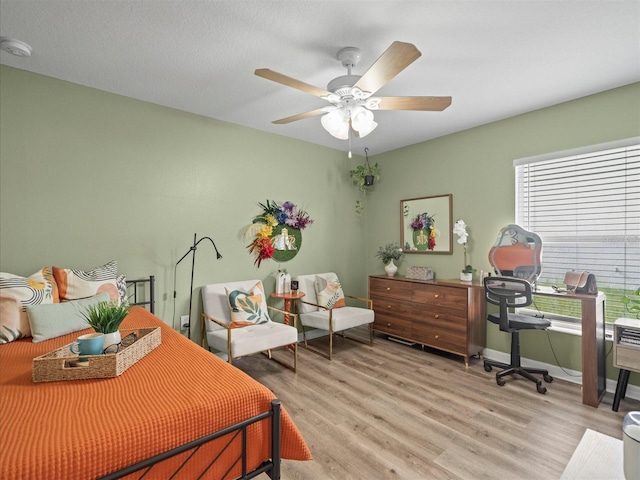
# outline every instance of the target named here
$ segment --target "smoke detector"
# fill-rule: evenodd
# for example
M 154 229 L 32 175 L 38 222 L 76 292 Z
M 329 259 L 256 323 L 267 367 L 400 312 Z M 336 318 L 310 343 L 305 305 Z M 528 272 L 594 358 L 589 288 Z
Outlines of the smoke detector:
M 30 57 L 32 51 L 32 47 L 26 43 L 19 40 L 2 37 L 0 40 L 0 49 L 5 51 L 15 56 L 22 57 Z

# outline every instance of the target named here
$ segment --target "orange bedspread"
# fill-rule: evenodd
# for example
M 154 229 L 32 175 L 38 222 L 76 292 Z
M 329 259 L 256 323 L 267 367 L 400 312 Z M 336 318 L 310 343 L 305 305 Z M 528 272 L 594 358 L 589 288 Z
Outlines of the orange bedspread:
M 135 306 L 120 328 L 162 327 L 162 344 L 117 378 L 36 383 L 32 383 L 32 359 L 74 341 L 80 332 L 33 344 L 30 338 L 0 346 L 0 479 L 88 479 L 102 476 L 269 410 L 274 394 L 264 386 L 174 331 L 146 310 Z M 283 408 L 282 417 L 282 459 L 309 460 L 312 455 L 298 430 Z M 269 436 L 271 421 L 267 420 L 248 429 L 248 465 L 251 470 L 270 456 Z M 219 478 L 218 473 L 204 478 Z

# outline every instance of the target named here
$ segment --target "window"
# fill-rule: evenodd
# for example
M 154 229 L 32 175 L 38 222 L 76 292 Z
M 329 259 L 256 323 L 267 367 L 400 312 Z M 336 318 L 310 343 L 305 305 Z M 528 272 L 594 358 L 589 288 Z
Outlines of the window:
M 588 270 L 596 275 L 599 290 L 606 292 L 606 320 L 611 322 L 620 317 L 629 316 L 620 298 L 640 287 L 640 136 L 627 140 L 535 157 L 514 160 L 516 179 L 516 223 L 540 236 L 543 242 L 542 272 L 538 282 L 542 285 L 562 285 L 565 272 L 572 270 Z M 566 302 L 555 304 L 537 298 L 535 306 L 539 309 L 569 317 L 580 317 L 579 302 Z

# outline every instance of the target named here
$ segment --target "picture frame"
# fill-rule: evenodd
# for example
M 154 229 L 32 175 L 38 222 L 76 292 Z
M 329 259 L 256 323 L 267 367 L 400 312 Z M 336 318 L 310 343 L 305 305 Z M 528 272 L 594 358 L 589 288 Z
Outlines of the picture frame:
M 400 200 L 400 230 L 401 246 L 404 253 L 452 254 L 453 250 L 452 217 L 452 194 L 437 195 Z

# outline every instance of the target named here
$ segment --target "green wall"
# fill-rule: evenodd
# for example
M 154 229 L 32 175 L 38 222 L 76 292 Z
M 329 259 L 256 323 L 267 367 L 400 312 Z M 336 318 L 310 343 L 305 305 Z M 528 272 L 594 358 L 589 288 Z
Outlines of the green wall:
M 500 227 L 514 221 L 514 178 L 512 159 L 640 135 L 640 83 L 623 87 L 371 157 L 382 168 L 376 186 L 365 197 L 349 183 L 348 171 L 363 160 L 360 156 L 348 161 L 344 153 L 2 66 L 0 70 L 0 270 L 27 276 L 46 264 L 86 269 L 117 259 L 120 271 L 133 278 L 154 274 L 157 278 L 157 314 L 170 325 L 188 311 L 190 263 L 187 259 L 177 267 L 174 311 L 174 264 L 190 247 L 194 233 L 213 237 L 224 258 L 216 262 L 211 246 L 204 243 L 197 250 L 194 299 L 202 284 L 258 277 L 271 290 L 278 264 L 270 260 L 257 269 L 247 251 L 242 229 L 260 212 L 257 202 L 289 200 L 308 210 L 315 223 L 303 232 L 303 247 L 297 257 L 284 265 L 292 275 L 333 270 L 339 274 L 348 293 L 366 295 L 367 275 L 383 273 L 382 264 L 373 256 L 379 245 L 399 239 L 400 199 L 452 193 L 454 219 L 463 218 L 470 227 L 469 260 L 477 269 L 490 270 L 486 255 Z M 455 242 L 453 255 L 405 255 L 399 266 L 401 275 L 409 264 L 432 266 L 438 278 L 455 278 L 463 265 L 462 250 Z M 551 341 L 563 367 L 580 370 L 580 339 L 552 332 Z M 544 333 L 534 332 L 523 339 L 523 356 L 555 364 Z M 487 340 L 489 349 L 508 351 L 508 337 L 490 325 Z M 354 206 L 357 199 L 365 202 L 364 214 L 356 216 Z M 193 315 L 195 339 L 199 322 Z
M 174 265 L 193 243 L 193 235 L 212 237 L 224 258 L 216 262 L 212 245 L 203 242 L 198 246 L 194 282 L 194 309 L 199 307 L 199 286 L 210 283 L 256 278 L 263 280 L 267 289 L 272 291 L 279 264 L 269 260 L 256 269 L 242 232 L 261 211 L 258 202 L 289 200 L 308 211 L 314 222 L 303 231 L 303 244 L 299 255 L 284 265 L 292 275 L 335 270 L 343 281 L 346 291 L 366 296 L 366 253 L 362 248 L 365 218 L 356 216 L 353 206 L 360 193 L 350 185 L 348 173 L 361 159 L 348 160 L 342 152 L 206 118 L 3 66 L 0 70 L 0 271 L 26 276 L 47 265 L 86 269 L 117 259 L 120 271 L 132 279 L 153 274 L 157 276 L 157 314 L 167 323 L 177 325 L 180 314 L 187 314 L 191 265 L 190 256 L 177 267 L 177 296 L 174 316 Z M 194 333 L 199 331 L 199 319 L 194 314 Z
M 515 182 L 514 159 L 632 137 L 640 135 L 640 82 L 630 85 L 489 124 L 373 157 L 380 165 L 380 178 L 375 192 L 368 197 L 368 273 L 380 273 L 382 267 L 373 255 L 378 245 L 400 240 L 400 200 L 410 198 L 453 193 L 453 219 L 465 219 L 469 231 L 468 260 L 478 270 L 490 271 L 487 255 L 501 227 L 515 221 Z M 456 278 L 463 267 L 463 248 L 454 241 L 454 255 L 414 254 L 405 255 L 400 263 L 400 275 L 410 265 L 431 266 L 439 278 Z M 581 370 L 580 337 L 552 332 L 548 337 L 562 367 Z M 556 365 L 546 332 L 531 332 L 521 336 L 523 356 Z M 488 327 L 487 348 L 509 352 L 509 336 L 490 323 Z M 633 374 L 630 381 L 640 386 L 640 375 Z M 618 371 L 610 367 L 609 376 L 615 379 Z

